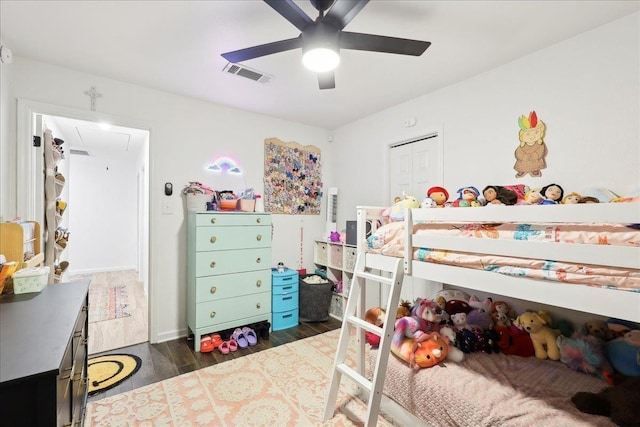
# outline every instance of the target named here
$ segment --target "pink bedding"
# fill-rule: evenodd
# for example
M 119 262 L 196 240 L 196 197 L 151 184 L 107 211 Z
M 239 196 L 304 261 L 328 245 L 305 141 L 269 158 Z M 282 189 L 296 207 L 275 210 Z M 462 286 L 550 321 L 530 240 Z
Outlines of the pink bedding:
M 588 265 L 579 265 L 547 260 L 538 260 L 422 248 L 414 250 L 413 259 L 425 261 L 485 270 L 513 276 L 556 281 L 640 292 L 640 270 Z M 573 225 L 499 224 L 431 224 L 414 224 L 413 234 L 424 235 L 455 236 L 463 238 L 498 239 L 556 242 L 582 244 L 597 244 L 627 246 L 640 246 L 640 230 L 622 225 L 597 224 L 586 226 L 577 224 Z M 369 251 L 395 257 L 404 257 L 404 222 L 394 222 L 385 225 L 374 232 L 367 242 Z
M 593 376 L 573 371 L 561 362 L 500 354 L 473 353 L 466 355 L 462 363 L 442 363 L 433 367 L 415 371 L 390 354 L 383 392 L 430 426 L 503 426 L 507 427 L 528 426 L 615 426 L 608 418 L 580 413 L 569 399 L 578 391 L 598 392 L 608 386 L 605 382 Z M 377 350 L 368 352 L 369 370 L 374 366 Z

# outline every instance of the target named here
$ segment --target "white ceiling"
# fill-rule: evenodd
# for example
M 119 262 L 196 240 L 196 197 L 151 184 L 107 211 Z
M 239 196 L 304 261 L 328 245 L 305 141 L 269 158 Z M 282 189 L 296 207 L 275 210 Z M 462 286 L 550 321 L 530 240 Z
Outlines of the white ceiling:
M 294 37 L 300 32 L 264 2 L 256 0 L 217 1 L 21 1 L 1 0 L 0 5 L 0 38 L 16 57 L 26 57 L 156 89 L 324 128 L 331 129 L 488 70 L 613 20 L 640 10 L 640 1 L 428 1 L 372 0 L 344 29 L 350 31 L 430 41 L 433 45 L 420 57 L 342 50 L 341 64 L 336 71 L 336 89 L 319 91 L 315 74 L 302 67 L 300 49 L 246 61 L 242 64 L 275 77 L 269 83 L 263 84 L 222 72 L 227 63 L 220 53 Z M 318 14 L 307 0 L 295 1 L 314 20 Z

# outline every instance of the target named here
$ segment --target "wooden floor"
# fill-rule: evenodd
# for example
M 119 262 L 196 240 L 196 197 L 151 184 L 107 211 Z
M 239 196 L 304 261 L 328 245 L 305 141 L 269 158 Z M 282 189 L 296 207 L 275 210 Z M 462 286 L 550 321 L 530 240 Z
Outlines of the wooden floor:
M 127 270 L 125 271 L 102 272 L 92 274 L 89 291 L 90 309 L 91 311 L 91 296 L 93 291 L 100 287 L 106 287 L 116 285 L 125 285 L 127 288 L 130 316 L 115 319 L 89 323 L 88 332 L 89 336 L 88 351 L 91 355 L 148 341 L 148 309 L 147 299 L 145 295 L 143 282 L 139 281 L 136 270 Z
M 93 401 L 128 391 L 182 374 L 253 353 L 340 328 L 342 323 L 331 317 L 328 321 L 313 323 L 301 323 L 295 327 L 279 331 L 271 332 L 268 339 L 258 338 L 258 344 L 223 355 L 217 349 L 210 353 L 193 352 L 193 341 L 185 338 L 152 345 L 147 342 L 97 354 L 93 356 L 117 353 L 126 353 L 133 354 L 141 358 L 142 365 L 139 371 L 119 385 L 109 390 L 89 397 L 87 401 Z

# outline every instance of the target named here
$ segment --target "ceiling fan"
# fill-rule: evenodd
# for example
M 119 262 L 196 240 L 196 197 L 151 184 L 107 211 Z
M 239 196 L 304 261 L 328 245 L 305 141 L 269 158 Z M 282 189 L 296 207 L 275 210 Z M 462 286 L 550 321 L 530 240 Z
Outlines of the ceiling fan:
M 234 63 L 285 51 L 302 48 L 303 54 L 303 62 L 307 68 L 317 72 L 320 89 L 335 89 L 335 76 L 333 71 L 339 62 L 339 49 L 347 49 L 420 56 L 431 44 L 431 42 L 343 31 L 344 27 L 362 10 L 369 0 L 309 0 L 320 13 L 315 22 L 291 0 L 263 0 L 272 8 L 302 32 L 298 37 L 255 46 L 221 54 L 227 61 Z

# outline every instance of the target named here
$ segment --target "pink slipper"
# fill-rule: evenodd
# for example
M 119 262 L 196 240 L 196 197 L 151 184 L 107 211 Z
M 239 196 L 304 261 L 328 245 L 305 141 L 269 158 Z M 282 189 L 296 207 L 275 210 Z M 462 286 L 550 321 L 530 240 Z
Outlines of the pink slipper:
M 227 354 L 230 352 L 230 346 L 228 341 L 223 341 L 218 347 L 219 352 L 226 355 Z
M 230 351 L 232 351 L 232 352 L 237 350 L 238 346 L 237 342 L 232 338 L 228 341 L 228 346 Z

